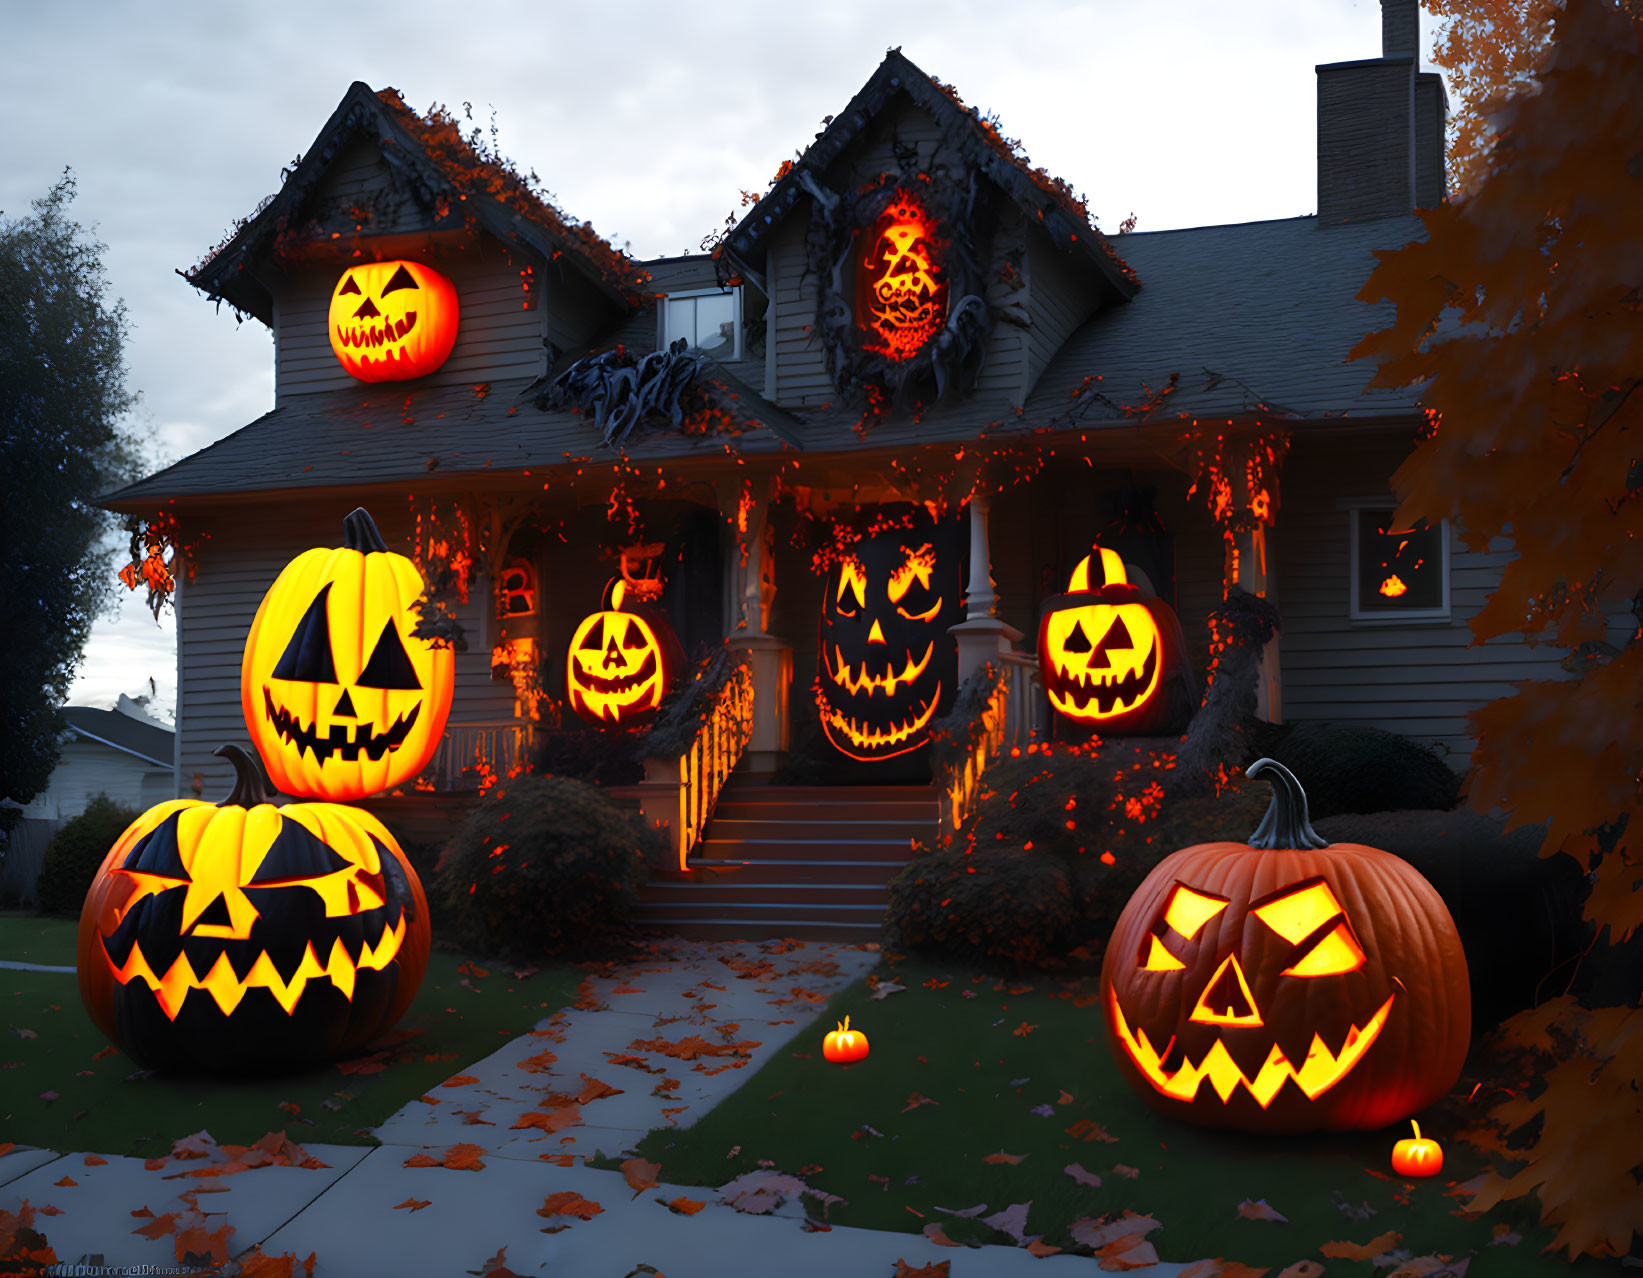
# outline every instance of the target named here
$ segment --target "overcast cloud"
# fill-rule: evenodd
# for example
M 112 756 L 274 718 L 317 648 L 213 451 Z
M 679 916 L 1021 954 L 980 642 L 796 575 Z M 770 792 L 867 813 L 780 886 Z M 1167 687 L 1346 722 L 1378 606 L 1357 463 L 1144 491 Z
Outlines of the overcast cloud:
M 636 3 L 371 4 L 91 3 L 0 0 L 0 210 L 16 217 L 70 164 L 80 183 L 73 214 L 103 238 L 114 293 L 125 299 L 134 325 L 127 357 L 141 423 L 153 427 L 167 463 L 225 436 L 273 407 L 272 340 L 259 322 L 235 323 L 177 277 L 280 184 L 280 169 L 306 150 L 353 80 L 400 89 L 412 107 L 469 102 L 487 125 L 494 106 L 502 152 L 539 175 L 565 211 L 642 257 L 693 251 L 749 190 L 762 190 L 778 165 L 810 142 L 824 116 L 840 111 L 892 45 L 999 121 L 1034 160 L 1085 193 L 1099 226 L 1110 234 L 1133 211 L 1142 231 L 1293 216 L 1315 212 L 1315 64 L 1380 55 L 1378 0 L 1100 0 L 1096 3 L 842 0 L 803 5 Z M 156 680 L 162 710 L 173 706 L 176 682 L 174 628 L 169 613 L 158 626 L 133 596 L 117 621 L 98 623 L 70 700 L 103 706 Z M 1431 21 L 1423 17 L 1423 53 L 1432 45 Z

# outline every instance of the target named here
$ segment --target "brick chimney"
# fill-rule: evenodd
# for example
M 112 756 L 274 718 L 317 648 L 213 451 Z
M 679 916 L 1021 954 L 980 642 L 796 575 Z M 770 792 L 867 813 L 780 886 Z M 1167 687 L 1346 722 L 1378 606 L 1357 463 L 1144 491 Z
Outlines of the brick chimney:
M 1444 141 L 1448 100 L 1439 74 L 1419 71 L 1418 0 L 1381 0 L 1383 52 L 1380 58 L 1318 65 L 1317 137 L 1318 215 L 1322 224 L 1406 214 L 1414 208 L 1434 206 L 1445 198 Z

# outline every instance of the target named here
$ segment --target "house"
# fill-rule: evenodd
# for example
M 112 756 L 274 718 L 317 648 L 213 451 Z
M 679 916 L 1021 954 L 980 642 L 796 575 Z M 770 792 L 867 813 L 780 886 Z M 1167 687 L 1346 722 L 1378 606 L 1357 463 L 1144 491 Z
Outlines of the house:
M 279 190 L 186 277 L 198 290 L 269 327 L 277 376 L 274 410 L 179 463 L 101 499 L 107 508 L 142 515 L 178 542 L 179 776 L 204 773 L 208 795 L 230 785 L 216 745 L 244 738 L 238 683 L 244 636 L 263 593 L 286 562 L 308 546 L 335 545 L 344 515 L 365 504 L 394 548 L 413 547 L 464 634 L 445 753 L 425 782 L 433 806 L 461 768 L 501 757 L 566 716 L 566 645 L 616 572 L 663 579 L 662 601 L 687 651 L 725 639 L 750 653 L 754 701 L 748 767 L 770 771 L 793 751 L 871 739 L 853 755 L 870 768 L 939 708 L 928 696 L 870 731 L 817 688 L 847 667 L 870 708 L 912 688 L 918 641 L 908 640 L 906 666 L 873 674 L 821 638 L 827 615 L 847 600 L 846 531 L 881 510 L 940 531 L 945 577 L 898 558 L 901 585 L 935 601 L 908 622 L 937 625 L 959 675 L 996 660 L 1030 685 L 1039 615 L 1099 536 L 1179 617 L 1199 680 L 1210 656 L 1205 616 L 1234 582 L 1276 603 L 1283 629 L 1264 656 L 1263 715 L 1369 723 L 1447 748 L 1462 767 L 1471 749 L 1464 715 L 1529 676 L 1557 677 L 1557 652 L 1504 641 L 1472 650 L 1467 625 L 1499 578 L 1504 554 L 1468 551 L 1452 527 L 1394 529 L 1390 477 L 1427 424 L 1415 390 L 1366 389 L 1374 368 L 1345 357 L 1389 312 L 1354 298 L 1383 250 L 1424 233 L 1411 210 L 1443 200 L 1445 97 L 1439 76 L 1418 69 L 1416 0 L 1385 0 L 1382 56 L 1318 66 L 1318 214 L 1255 223 L 1103 236 L 1068 185 L 1032 166 L 981 115 L 895 50 L 709 254 L 634 263 L 556 210 L 447 117 L 417 117 L 394 92 L 354 84 Z M 443 363 L 407 380 L 361 381 L 344 364 L 401 342 L 408 310 L 346 333 L 329 319 L 354 266 L 382 261 L 430 266 L 453 283 L 461 318 Z
M 172 728 L 150 717 L 141 705 L 122 693 L 114 709 L 67 705 L 60 711 L 65 724 L 60 757 L 47 787 L 25 806 L 6 840 L 0 900 L 31 902 L 45 850 L 60 824 L 82 814 L 90 800 L 100 793 L 138 812 L 178 795 L 175 767 L 176 734 Z

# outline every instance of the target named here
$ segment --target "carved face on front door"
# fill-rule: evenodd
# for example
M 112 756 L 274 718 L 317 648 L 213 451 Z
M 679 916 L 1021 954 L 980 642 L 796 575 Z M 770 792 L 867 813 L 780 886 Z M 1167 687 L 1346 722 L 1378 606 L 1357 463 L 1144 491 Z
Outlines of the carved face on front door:
M 930 723 L 950 705 L 956 681 L 956 645 L 947 630 L 962 619 L 963 564 L 950 521 L 939 523 L 922 507 L 881 507 L 869 519 L 866 533 L 840 549 L 827 569 L 822 604 L 815 689 L 822 728 L 833 746 L 850 757 L 865 761 L 888 759 L 920 747 L 928 741 Z

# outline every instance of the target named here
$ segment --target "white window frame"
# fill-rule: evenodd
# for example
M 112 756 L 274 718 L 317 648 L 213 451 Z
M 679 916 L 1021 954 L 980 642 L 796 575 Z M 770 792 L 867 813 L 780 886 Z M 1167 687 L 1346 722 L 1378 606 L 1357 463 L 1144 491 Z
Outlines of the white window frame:
M 1360 513 L 1365 510 L 1395 510 L 1399 502 L 1389 496 L 1382 498 L 1357 498 L 1338 501 L 1337 507 L 1346 513 L 1348 521 L 1348 617 L 1354 624 L 1366 627 L 1403 624 L 1411 622 L 1441 623 L 1451 620 L 1451 533 L 1448 519 L 1440 519 L 1438 530 L 1439 565 L 1441 601 L 1436 608 L 1415 608 L 1366 612 L 1359 608 Z
M 665 350 L 667 345 L 666 330 L 667 304 L 673 300 L 699 297 L 731 295 L 733 302 L 733 322 L 734 344 L 730 360 L 740 360 L 744 357 L 743 312 L 741 286 L 727 288 L 712 287 L 697 289 L 683 289 L 664 295 L 657 312 L 657 350 Z

